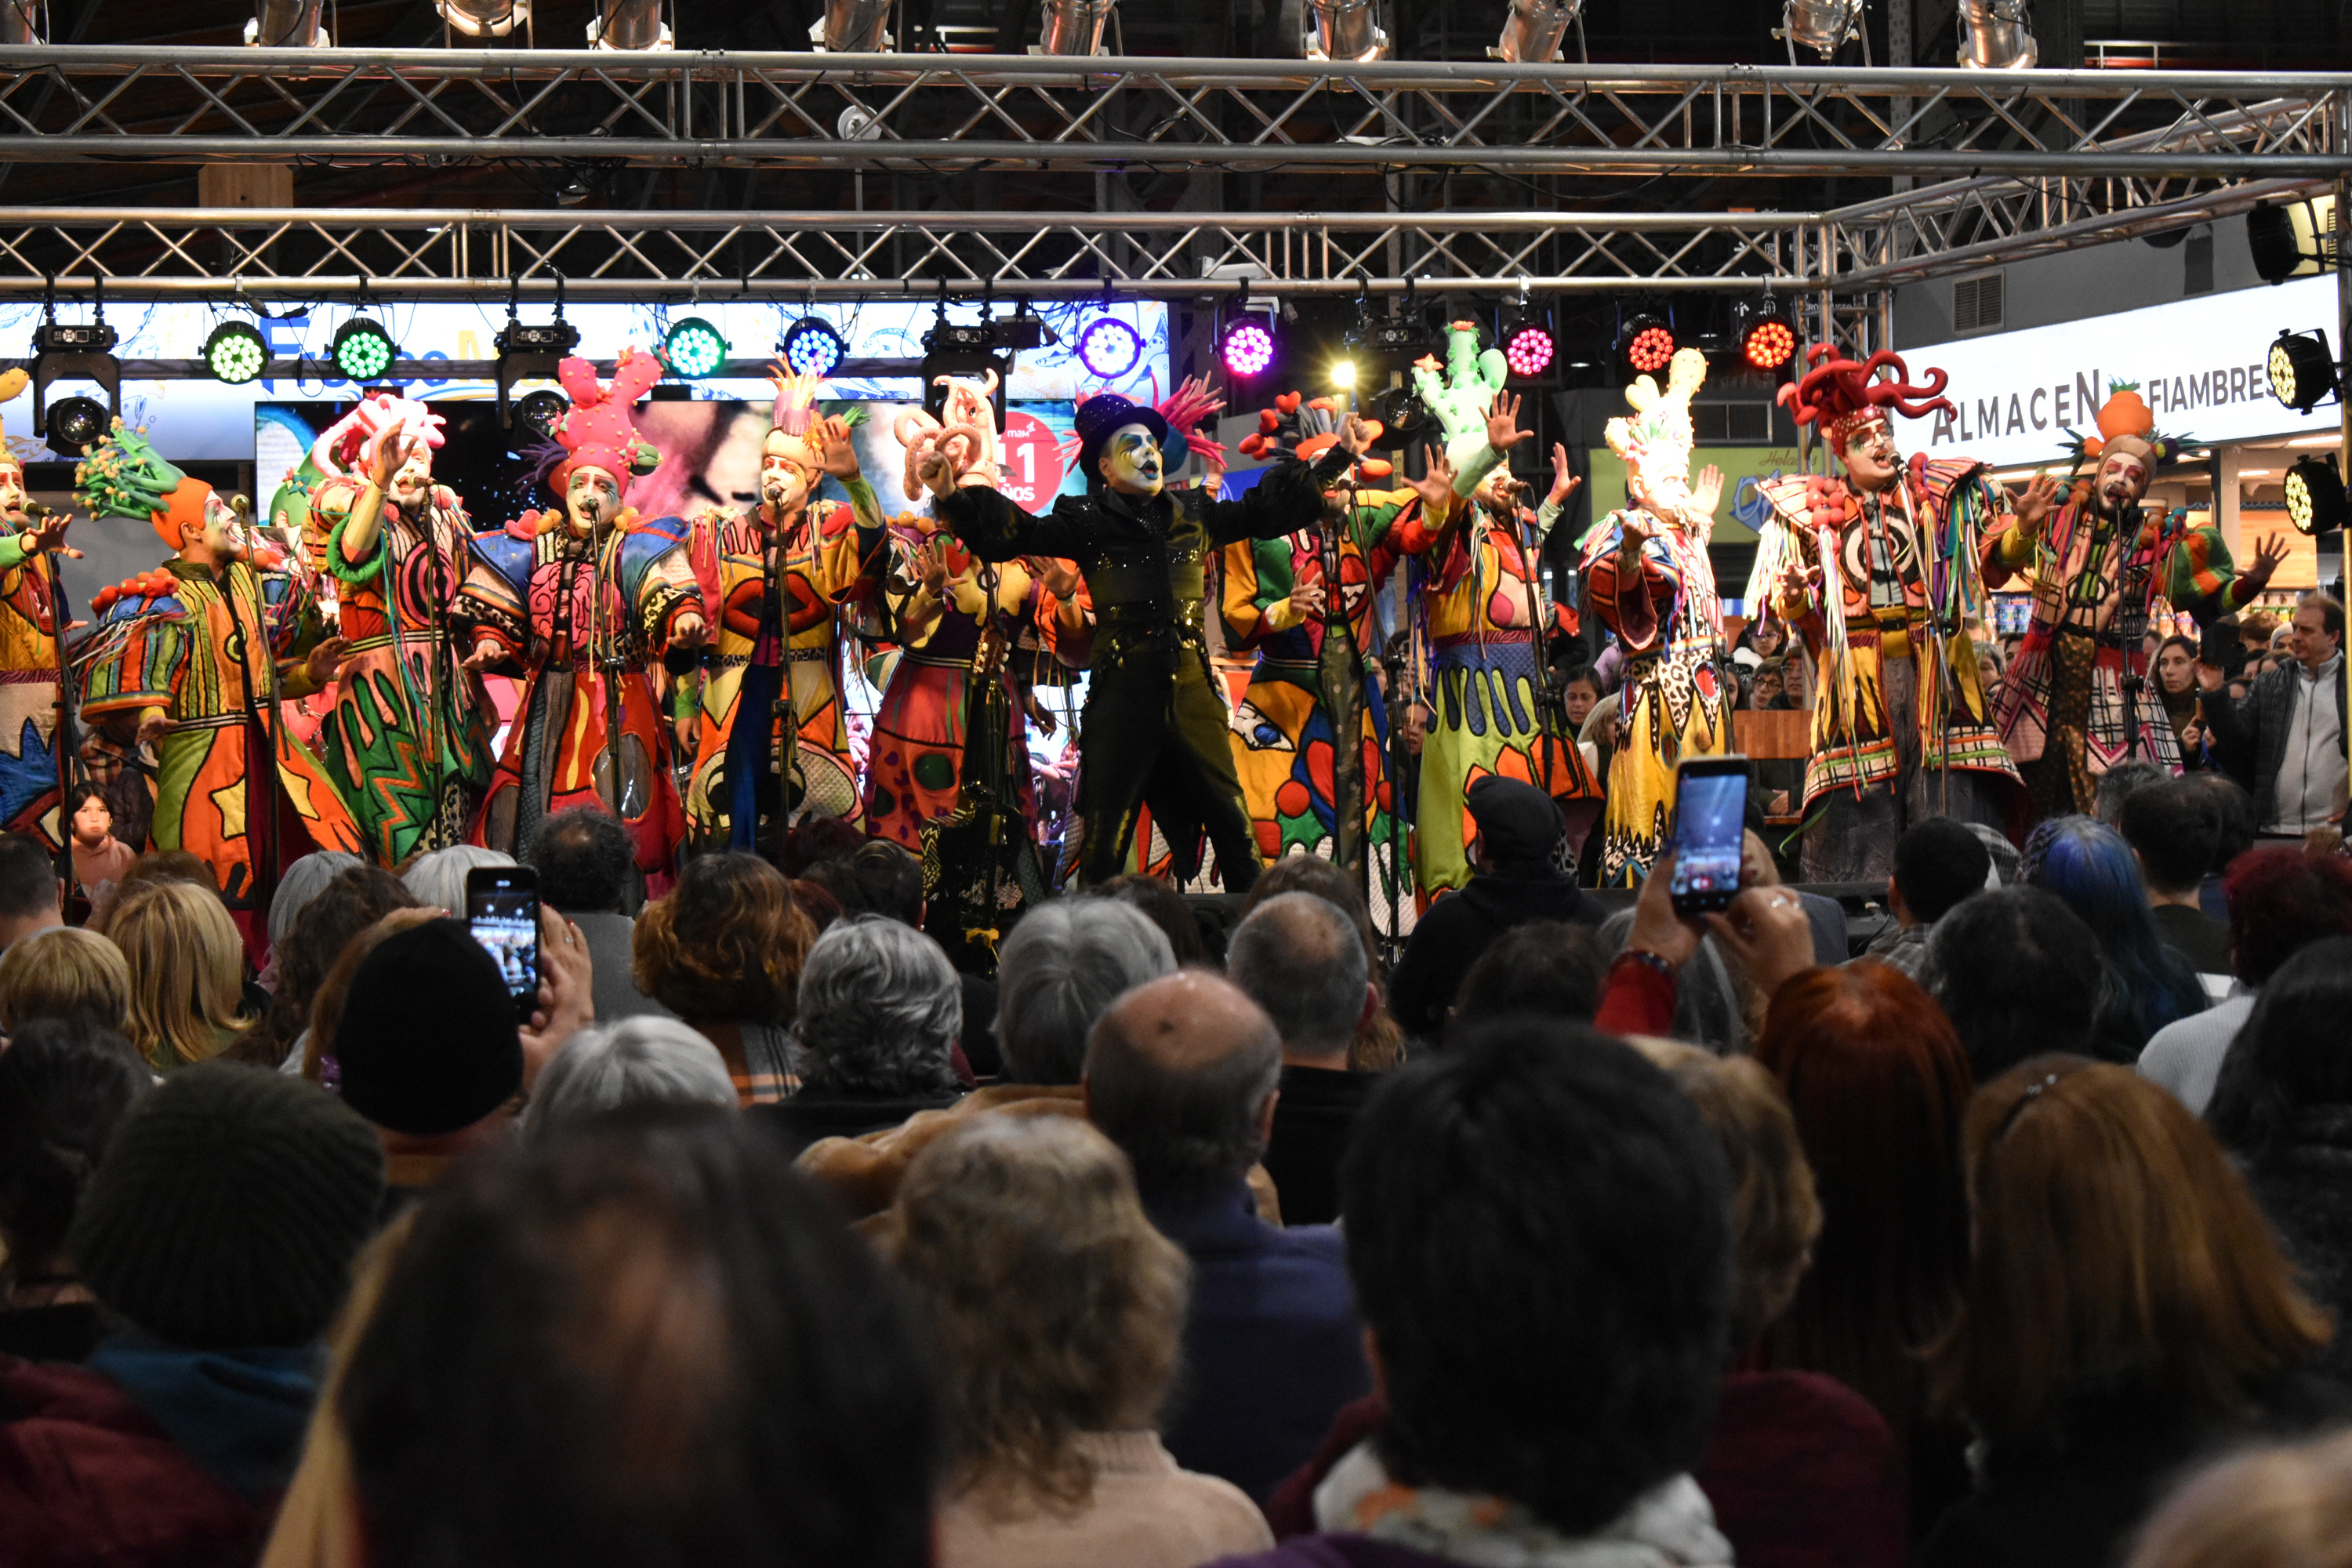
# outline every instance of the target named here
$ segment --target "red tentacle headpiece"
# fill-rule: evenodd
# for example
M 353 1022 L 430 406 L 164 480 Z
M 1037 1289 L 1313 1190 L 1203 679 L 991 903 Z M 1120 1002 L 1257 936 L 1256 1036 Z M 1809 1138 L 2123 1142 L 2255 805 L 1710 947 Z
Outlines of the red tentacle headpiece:
M 1788 406 L 1799 426 L 1820 421 L 1833 450 L 1842 451 L 1853 432 L 1864 425 L 1885 421 L 1889 407 L 1915 420 L 1938 411 L 1957 418 L 1958 409 L 1942 394 L 1949 380 L 1944 369 L 1930 367 L 1926 384 L 1910 384 L 1908 368 L 1898 354 L 1883 349 L 1859 363 L 1838 356 L 1829 345 L 1815 345 L 1807 352 L 1808 371 L 1799 381 L 1780 390 L 1777 400 Z M 1882 369 L 1892 370 L 1889 379 L 1874 379 Z

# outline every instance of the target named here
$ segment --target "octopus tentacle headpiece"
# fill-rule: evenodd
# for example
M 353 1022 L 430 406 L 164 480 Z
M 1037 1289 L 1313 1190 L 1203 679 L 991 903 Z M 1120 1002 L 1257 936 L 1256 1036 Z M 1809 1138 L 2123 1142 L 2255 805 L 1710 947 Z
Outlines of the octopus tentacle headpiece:
M 549 486 L 559 497 L 565 493 L 572 472 L 585 466 L 608 471 L 625 490 L 630 477 L 649 472 L 658 464 L 658 451 L 635 430 L 632 407 L 662 376 L 659 362 L 629 347 L 623 349 L 611 383 L 601 383 L 592 362 L 576 356 L 564 358 L 558 366 L 558 381 L 572 402 L 553 435 L 565 454 L 548 475 Z
M 1908 368 L 1898 354 L 1883 349 L 1859 363 L 1839 356 L 1829 345 L 1815 345 L 1807 352 L 1808 370 L 1799 381 L 1781 389 L 1778 396 L 1799 425 L 1820 424 L 1832 450 L 1842 453 L 1854 432 L 1868 425 L 1885 422 L 1891 409 L 1915 420 L 1938 411 L 1956 418 L 1958 410 L 1942 395 L 1949 380 L 1945 370 L 1930 367 L 1925 384 L 1910 384 Z M 1877 379 L 1882 369 L 1892 371 L 1888 379 Z
M 1662 391 L 1653 377 L 1644 374 L 1624 390 L 1626 400 L 1635 413 L 1610 419 L 1603 436 L 1610 448 L 1639 473 L 1686 475 L 1695 440 L 1690 407 L 1692 398 L 1706 380 L 1707 366 L 1703 352 L 1687 348 L 1676 352 L 1669 362 L 1667 387 Z
M 157 454 L 142 430 L 125 426 L 118 416 L 108 435 L 75 467 L 77 502 L 93 517 L 118 517 L 148 521 L 166 547 L 175 552 L 182 548 L 187 529 L 203 525 L 211 486 L 188 476 Z
M 1190 453 L 1213 468 L 1223 468 L 1228 453 L 1223 444 L 1197 427 L 1226 407 L 1223 399 L 1211 395 L 1204 377 L 1188 377 L 1166 397 L 1154 405 L 1172 431 L 1182 434 Z
M 1279 395 L 1274 407 L 1260 410 L 1258 429 L 1243 437 L 1238 446 L 1244 455 L 1271 462 L 1288 460 L 1313 462 L 1337 443 L 1346 410 L 1339 401 L 1327 396 L 1307 400 L 1298 392 Z M 1391 477 L 1394 468 L 1385 460 L 1367 457 L 1359 460 L 1355 468 L 1360 477 L 1377 479 Z M 1382 428 L 1379 421 L 1368 421 L 1376 441 Z

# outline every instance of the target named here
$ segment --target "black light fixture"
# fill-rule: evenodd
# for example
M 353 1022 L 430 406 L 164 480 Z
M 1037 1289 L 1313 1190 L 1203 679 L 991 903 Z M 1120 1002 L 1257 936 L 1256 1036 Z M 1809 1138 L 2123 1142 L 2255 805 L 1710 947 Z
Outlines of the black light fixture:
M 2246 214 L 2246 230 L 2249 252 L 2258 276 L 2267 283 L 2277 284 L 2294 277 L 2312 275 L 2334 258 L 2337 247 L 2333 223 L 2323 230 L 2317 208 L 2308 200 L 2258 204 Z
M 2282 405 L 2305 415 L 2338 391 L 2338 372 L 2323 331 L 2299 332 L 2283 330 L 2273 342 L 2266 357 L 2265 369 L 2272 395 Z
M 1665 317 L 1651 311 L 1637 311 L 1621 321 L 1618 342 L 1619 354 L 1635 374 L 1654 375 L 1667 367 L 1678 344 L 1671 324 Z
M 2336 468 L 2334 456 L 2313 454 L 2300 458 L 2288 469 L 2284 485 L 2286 506 L 2291 522 L 2300 534 L 2317 538 L 2344 526 L 2347 507 L 2346 485 Z
M 207 338 L 201 355 L 210 374 L 226 385 L 248 384 L 261 378 L 272 359 L 266 341 L 256 326 L 238 319 L 222 321 Z
M 580 333 L 563 316 L 563 277 L 555 273 L 555 310 L 551 322 L 524 324 L 518 315 L 519 278 L 510 280 L 508 321 L 493 340 L 497 353 L 497 408 L 500 426 L 541 439 L 551 438 L 553 426 L 570 405 L 561 393 L 543 389 L 528 394 L 509 411 L 512 386 L 520 381 L 555 378 L 562 360 L 577 347 Z
M 44 299 L 44 318 L 33 331 L 33 396 L 34 429 L 58 456 L 78 458 L 108 434 L 120 402 L 121 364 L 112 353 L 120 335 L 103 321 L 103 278 L 94 279 L 93 316 L 89 323 L 58 323 L 55 318 L 54 284 Z M 47 403 L 48 389 L 59 380 L 94 381 L 107 395 L 103 404 L 86 395 L 65 398 L 52 407 Z
M 839 331 L 824 320 L 811 314 L 795 321 L 780 340 L 779 350 L 788 368 L 796 374 L 830 377 L 846 355 L 846 345 Z
M 1788 312 L 1769 293 L 1759 299 L 1738 301 L 1734 309 L 1735 342 L 1742 367 L 1775 377 L 1795 359 L 1798 342 L 1795 326 Z

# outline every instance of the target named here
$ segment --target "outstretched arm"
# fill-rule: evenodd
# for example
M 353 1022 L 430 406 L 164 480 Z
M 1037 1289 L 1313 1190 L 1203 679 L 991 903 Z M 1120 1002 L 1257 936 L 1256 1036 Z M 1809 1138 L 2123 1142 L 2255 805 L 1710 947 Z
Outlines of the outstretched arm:
M 1055 512 L 1042 518 L 1026 512 L 992 488 L 957 485 L 952 460 L 933 450 L 919 459 L 918 479 L 933 499 L 933 513 L 942 526 L 979 559 L 1000 563 L 1028 553 L 1076 559 L 1086 555 L 1086 529 Z

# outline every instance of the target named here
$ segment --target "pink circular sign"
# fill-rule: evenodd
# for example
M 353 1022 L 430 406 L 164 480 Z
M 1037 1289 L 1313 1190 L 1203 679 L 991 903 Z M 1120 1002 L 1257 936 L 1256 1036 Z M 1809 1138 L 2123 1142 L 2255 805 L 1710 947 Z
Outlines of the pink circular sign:
M 1038 512 L 1050 506 L 1062 485 L 1065 471 L 1058 438 L 1044 421 L 1026 412 L 1008 411 L 1000 452 L 1003 494 L 1023 509 Z

